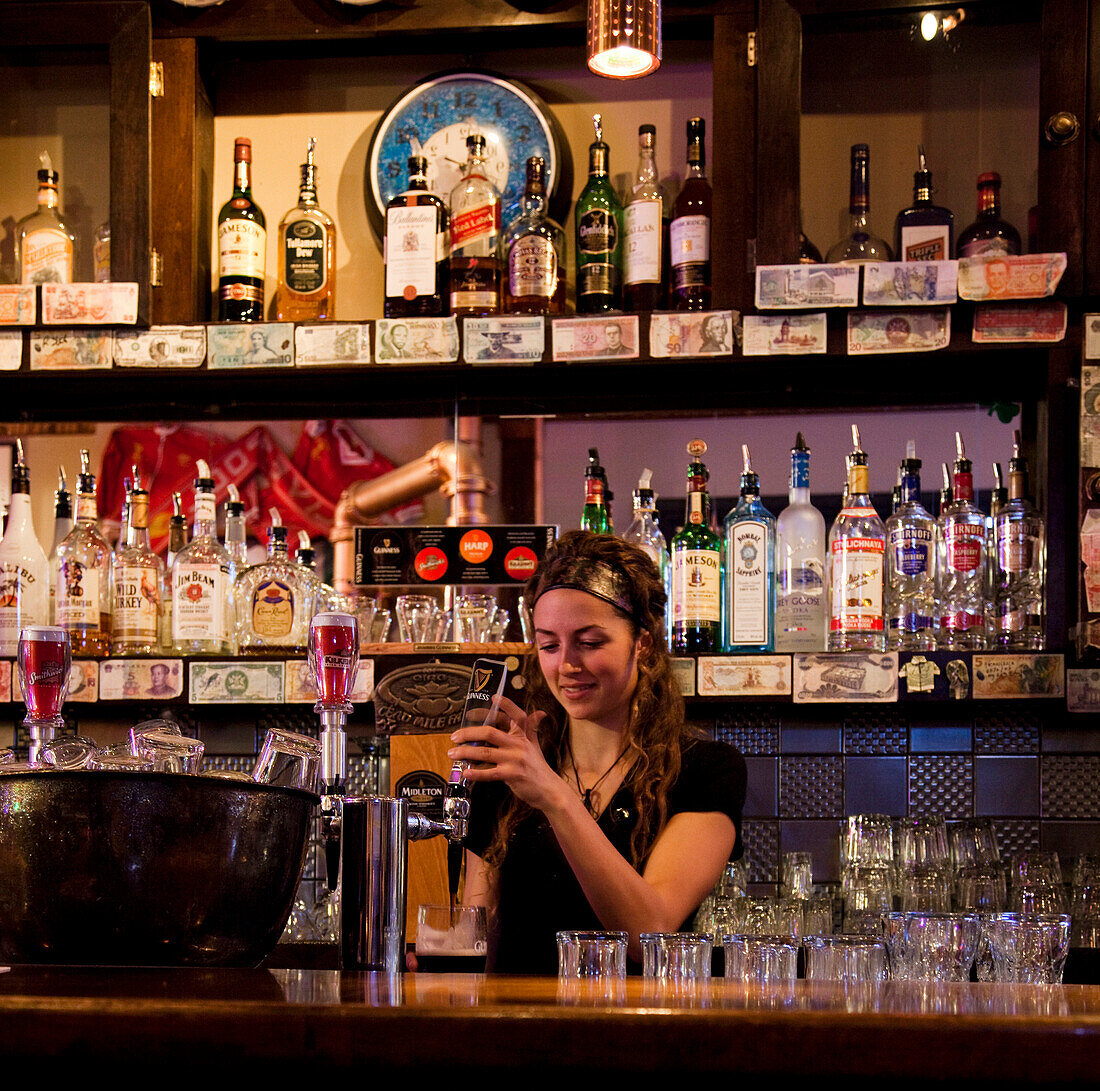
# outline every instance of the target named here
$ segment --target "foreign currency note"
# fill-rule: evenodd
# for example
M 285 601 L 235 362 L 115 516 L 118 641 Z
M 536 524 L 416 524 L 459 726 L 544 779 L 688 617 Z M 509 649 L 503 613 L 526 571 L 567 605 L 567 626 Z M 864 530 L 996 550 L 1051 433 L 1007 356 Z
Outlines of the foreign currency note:
M 974 677 L 973 694 L 974 699 L 994 699 L 1040 697 L 1063 697 L 1065 690 L 1064 656 L 1057 654 L 999 654 L 995 655 L 975 654 L 972 660 Z
M 53 332 L 33 330 L 30 339 L 30 366 L 32 370 L 108 369 L 112 366 L 113 337 L 110 331 L 86 330 L 74 330 Z
M 284 703 L 284 662 L 203 661 L 189 663 L 189 703 L 194 704 L 223 704 Z
M 1100 314 L 1090 313 L 1083 316 L 1084 328 L 1084 359 L 1089 360 L 1100 359 Z
M 696 696 L 696 663 L 695 659 L 673 658 L 671 661 L 672 673 L 683 697 Z
M 599 360 L 611 358 L 634 359 L 639 356 L 639 328 L 637 315 L 608 315 L 597 318 L 556 318 L 552 320 L 552 332 L 553 360 L 563 362 L 585 360 Z
M 43 320 L 45 324 L 69 324 L 92 325 L 102 324 L 121 325 L 134 324 L 137 319 L 137 284 L 125 282 L 70 284 L 46 283 L 41 285 Z
M 1045 297 L 1053 295 L 1066 268 L 1067 260 L 1065 253 L 1048 253 L 1021 255 L 994 255 L 979 257 L 963 257 L 958 260 L 958 289 L 960 297 L 967 300 L 981 301 L 1001 299 L 1007 300 Z
M 719 311 L 668 314 L 656 313 L 651 315 L 649 329 L 649 352 L 651 357 L 662 358 L 689 356 L 731 356 L 737 336 L 737 325 L 740 315 L 730 310 Z
M 69 685 L 65 698 L 66 702 L 78 702 L 91 703 L 97 701 L 99 686 L 99 663 L 94 660 L 78 660 L 71 663 Z M 23 700 L 18 671 L 11 670 L 9 665 L 8 687 L 11 701 L 19 702 Z M 0 692 L 4 689 L 0 684 Z
M 889 703 L 898 701 L 898 653 L 825 653 L 799 654 L 794 656 L 793 698 L 795 703 L 867 702 Z
M 860 276 L 858 265 L 833 264 L 799 265 L 759 266 L 756 270 L 756 308 L 761 309 L 817 309 L 823 307 L 850 307 L 858 305 Z
M 101 700 L 147 700 L 151 698 L 169 699 L 181 697 L 183 685 L 183 662 L 177 659 L 112 659 L 99 664 L 99 696 Z
M 792 680 L 791 656 L 738 655 L 718 657 L 699 657 L 697 683 L 699 696 L 784 696 L 791 694 Z
M 113 353 L 115 365 L 127 367 L 198 367 L 204 363 L 206 356 L 206 328 L 202 326 L 152 326 L 148 331 L 115 332 Z
M 863 304 L 873 306 L 921 306 L 934 303 L 954 303 L 957 299 L 957 263 L 953 261 L 869 263 L 864 265 L 863 288 Z
M 296 703 L 315 703 L 318 698 L 312 669 L 306 660 L 288 660 L 285 664 L 285 702 L 289 704 Z M 367 658 L 360 660 L 350 699 L 354 705 L 372 699 L 374 685 L 374 660 Z
M 207 346 L 208 368 L 215 369 L 258 368 L 294 365 L 294 327 L 292 323 L 231 323 L 227 324 L 212 324 L 207 327 Z
M 10 660 L 0 661 L 0 702 L 7 702 L 12 700 L 11 693 L 11 680 L 14 673 L 13 669 L 13 662 Z
M 1030 304 L 979 304 L 974 311 L 972 339 L 976 343 L 1008 343 L 1015 342 L 1044 343 L 1059 342 L 1064 339 L 1067 323 L 1067 308 L 1064 302 L 1049 300 Z
M 743 338 L 743 351 L 745 356 L 805 354 L 824 354 L 827 350 L 827 328 L 826 313 L 814 313 L 783 315 L 746 315 L 744 319 Z
M 848 355 L 879 353 L 900 353 L 933 351 L 946 348 L 950 341 L 950 311 L 944 307 L 919 311 L 897 312 L 886 311 L 870 312 L 849 312 L 848 317 Z
M 1082 366 L 1079 458 L 1081 467 L 1100 467 L 1100 367 L 1086 364 Z
M 545 351 L 545 322 L 541 316 L 525 317 L 466 317 L 463 321 L 463 357 L 466 363 L 479 365 L 512 363 L 533 364 L 541 361 Z
M 1072 712 L 1100 712 L 1100 670 L 1085 668 L 1067 668 L 1066 673 L 1066 689 L 1067 711 Z
M 21 367 L 23 352 L 23 334 L 21 330 L 0 330 L 0 370 L 17 370 Z
M 1083 582 L 1088 613 L 1100 613 L 1100 511 L 1094 508 L 1086 511 L 1079 531 L 1079 550 L 1081 562 L 1084 567 Z
M 371 363 L 370 326 L 365 323 L 325 323 L 300 325 L 295 328 L 295 363 L 299 366 L 341 366 L 366 365 Z
M 455 317 L 437 318 L 381 319 L 375 323 L 375 359 L 380 364 L 444 363 L 458 361 L 458 338 L 457 323 Z
M 6 284 L 0 286 L 0 325 L 25 325 L 34 324 L 36 317 L 36 294 L 34 285 Z

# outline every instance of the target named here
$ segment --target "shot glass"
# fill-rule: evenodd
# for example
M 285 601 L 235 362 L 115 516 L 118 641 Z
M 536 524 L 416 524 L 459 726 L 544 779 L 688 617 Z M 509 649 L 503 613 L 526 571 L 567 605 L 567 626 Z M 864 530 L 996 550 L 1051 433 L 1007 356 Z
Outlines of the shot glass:
M 798 940 L 787 936 L 725 934 L 722 939 L 724 954 L 725 980 L 736 980 L 763 986 L 770 986 L 793 982 L 797 979 L 798 954 L 800 945 Z
M 256 782 L 270 785 L 303 789 L 317 794 L 320 778 L 321 754 L 320 743 L 312 737 L 279 729 L 270 729 L 267 733 L 264 744 L 253 767 L 251 777 Z
M 639 934 L 643 955 L 643 976 L 664 981 L 683 982 L 709 980 L 711 975 L 712 938 L 709 934 L 699 933 L 654 932 Z
M 149 729 L 134 737 L 132 744 L 135 753 L 151 760 L 154 771 L 183 774 L 196 774 L 201 772 L 204 745 L 200 740 L 184 735 L 178 731 Z
M 556 934 L 558 953 L 558 979 L 625 979 L 626 969 L 627 933 L 623 931 L 589 931 L 561 931 Z
M 404 594 L 398 596 L 395 604 L 401 642 L 409 643 L 420 643 L 429 642 L 434 633 L 436 617 L 440 609 L 439 603 L 434 596 L 423 594 Z
M 806 980 L 840 982 L 846 985 L 875 984 L 888 980 L 888 961 L 885 941 L 881 936 L 861 935 L 833 935 L 829 936 L 808 936 L 803 939 L 806 961 Z

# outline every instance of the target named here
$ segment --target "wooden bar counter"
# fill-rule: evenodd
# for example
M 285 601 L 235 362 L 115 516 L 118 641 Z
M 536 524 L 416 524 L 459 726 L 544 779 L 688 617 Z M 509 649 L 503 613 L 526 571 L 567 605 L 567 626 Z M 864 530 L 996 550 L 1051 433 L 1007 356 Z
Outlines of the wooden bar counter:
M 1092 1083 L 1100 1073 L 1100 988 L 1092 986 L 938 985 L 896 983 L 856 990 L 805 983 L 769 991 L 719 979 L 687 992 L 633 978 L 598 992 L 551 979 L 435 974 L 392 975 L 315 970 L 215 970 L 16 967 L 0 975 L 0 1052 L 6 1063 L 37 1062 L 54 1077 L 133 1074 L 158 1080 L 180 1076 L 237 1077 L 285 1081 L 354 1074 L 359 1078 L 414 1072 L 418 1078 L 537 1078 L 624 1076 L 636 1084 L 685 1076 L 841 1078 L 846 1085 L 891 1087 L 956 1081 L 969 1087 Z

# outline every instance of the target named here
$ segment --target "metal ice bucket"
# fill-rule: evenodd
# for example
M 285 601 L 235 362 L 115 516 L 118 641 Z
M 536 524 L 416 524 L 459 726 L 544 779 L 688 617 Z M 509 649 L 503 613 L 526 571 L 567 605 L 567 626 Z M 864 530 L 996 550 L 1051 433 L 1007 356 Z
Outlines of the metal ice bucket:
M 256 966 L 275 947 L 290 912 L 304 860 L 311 819 L 318 797 L 306 791 L 203 776 L 99 771 L 56 771 L 0 774 L 0 963 L 33 963 L 164 966 Z

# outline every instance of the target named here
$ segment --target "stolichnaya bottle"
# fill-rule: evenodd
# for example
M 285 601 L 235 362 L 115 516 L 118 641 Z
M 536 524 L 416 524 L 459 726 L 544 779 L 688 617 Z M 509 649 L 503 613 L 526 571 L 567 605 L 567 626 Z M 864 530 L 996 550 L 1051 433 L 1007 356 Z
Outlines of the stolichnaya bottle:
M 956 432 L 956 451 L 952 479 L 952 500 L 939 520 L 944 545 L 943 566 L 938 578 L 940 619 L 939 647 L 950 650 L 981 650 L 986 647 L 985 603 L 987 551 L 985 515 L 974 502 L 972 464 L 966 455 L 961 433 Z
M 622 293 L 623 208 L 609 178 L 609 148 L 602 135 L 602 115 L 594 114 L 595 141 L 589 147 L 589 178 L 575 206 L 576 282 L 576 308 L 578 314 L 590 314 L 622 309 Z
M 769 652 L 774 649 L 775 519 L 761 501 L 758 475 L 753 471 L 748 446 L 743 444 L 743 470 L 740 481 L 740 498 L 724 520 L 725 571 L 722 621 L 723 647 L 726 652 Z
M 914 440 L 907 443 L 906 457 L 901 463 L 901 494 L 899 506 L 886 522 L 887 541 L 885 587 L 886 647 L 893 650 L 914 651 L 934 650 L 936 643 L 936 586 L 937 532 L 936 519 L 922 506 L 920 494 L 920 478 L 921 460 L 916 457 Z
M 448 278 L 448 214 L 444 202 L 427 188 L 428 159 L 417 154 L 408 159 L 408 188 L 392 197 L 387 206 L 383 244 L 384 278 L 384 314 L 387 318 L 432 317 L 444 316 L 449 313 Z
M 870 499 L 868 458 L 861 445 L 858 427 L 852 425 L 853 449 L 848 458 L 847 494 L 844 505 L 830 528 L 827 544 L 828 566 L 829 625 L 827 644 L 828 651 L 885 651 L 883 608 L 884 568 L 886 540 L 885 528 Z
M 508 227 L 502 238 L 504 297 L 504 311 L 508 313 L 531 314 L 562 314 L 565 308 L 565 232 L 547 213 L 548 178 L 545 160 L 540 155 L 527 159 L 525 189 L 519 214 Z
M 489 178 L 486 165 L 487 140 L 482 134 L 471 134 L 466 140 L 468 156 L 460 181 L 451 191 L 449 206 L 451 214 L 449 271 L 451 312 L 457 316 L 497 315 L 501 308 L 501 266 L 499 254 L 499 242 L 501 230 L 501 194 Z
M 36 210 L 20 220 L 16 228 L 17 262 L 20 282 L 26 284 L 55 283 L 70 283 L 73 279 L 75 236 L 65 225 L 60 214 L 58 190 L 58 172 L 54 169 L 49 154 L 45 151 L 39 156 L 40 165 L 37 173 L 38 187 Z
M 672 539 L 670 550 L 671 613 L 672 649 L 675 654 L 715 654 L 721 650 L 721 616 L 723 569 L 722 540 L 712 526 L 711 502 L 708 489 L 709 471 L 701 459 L 707 449 L 706 442 L 696 439 L 686 446 L 692 460 L 688 466 L 685 524 Z
M 234 146 L 234 186 L 232 196 L 220 209 L 217 226 L 218 274 L 219 279 L 217 316 L 219 321 L 263 321 L 266 259 L 266 220 L 263 212 L 253 198 L 251 184 L 252 145 L 248 138 L 236 138 Z
M 20 630 L 25 626 L 46 624 L 48 620 L 50 579 L 47 557 L 35 533 L 32 514 L 29 471 L 24 456 L 21 440 L 17 439 L 15 463 L 12 470 L 10 506 L 0 546 L 0 656 L 11 658 L 17 655 Z
M 126 524 L 121 543 L 114 558 L 112 583 L 111 654 L 140 655 L 160 654 L 161 649 L 162 590 L 165 570 L 164 562 L 149 544 L 148 520 L 149 494 L 142 486 L 139 468 L 135 465 L 133 469 Z

